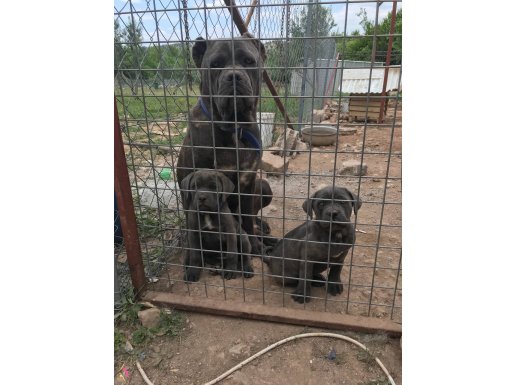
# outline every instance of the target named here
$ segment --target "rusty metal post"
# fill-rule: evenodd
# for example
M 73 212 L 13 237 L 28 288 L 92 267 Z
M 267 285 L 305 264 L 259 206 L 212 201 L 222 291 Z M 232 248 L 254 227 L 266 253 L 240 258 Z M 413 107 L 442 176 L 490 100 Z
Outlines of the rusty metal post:
M 394 1 L 393 4 L 391 18 L 390 30 L 387 54 L 385 65 L 385 69 L 381 97 L 381 106 L 379 114 L 379 123 L 383 123 L 383 116 L 386 111 L 386 100 L 385 100 L 388 75 L 389 67 L 391 58 L 391 54 L 393 43 L 393 35 L 395 31 L 397 1 Z
M 295 130 L 282 103 L 272 82 L 266 70 L 263 70 L 263 78 L 269 89 L 272 95 L 277 106 L 284 117 L 288 126 L 292 129 Z M 224 0 L 225 3 L 232 17 L 234 23 L 237 28 L 242 35 L 248 31 L 236 5 L 235 6 L 234 0 Z
M 132 283 L 135 290 L 136 296 L 139 296 L 145 284 L 145 278 L 144 267 L 139 240 L 135 212 L 133 203 L 127 166 L 123 144 L 117 107 L 116 96 L 114 99 L 114 185 L 118 208 L 123 234 L 128 263 L 130 271 Z

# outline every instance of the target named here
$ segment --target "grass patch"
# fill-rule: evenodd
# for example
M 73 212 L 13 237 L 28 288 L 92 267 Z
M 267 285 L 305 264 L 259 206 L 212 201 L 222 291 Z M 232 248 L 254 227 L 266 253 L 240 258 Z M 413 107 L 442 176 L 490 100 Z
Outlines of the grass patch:
M 164 89 L 156 89 L 145 87 L 139 91 L 138 95 L 132 95 L 129 88 L 124 88 L 123 93 L 123 104 L 120 96 L 118 99 L 118 108 L 121 120 L 125 116 L 136 119 L 163 120 L 181 114 L 187 113 L 188 109 L 197 103 L 198 95 L 198 86 L 195 86 L 193 92 L 188 91 L 189 97 L 186 96 L 186 87 L 178 87 L 173 90 L 175 94 L 171 94 L 168 89 L 165 95 Z
M 134 346 L 140 346 L 145 344 L 157 337 L 164 336 L 175 337 L 179 335 L 182 330 L 184 323 L 184 318 L 181 313 L 174 311 L 168 312 L 161 309 L 159 323 L 155 328 L 148 328 L 141 326 L 132 331 L 131 336 L 131 341 Z M 115 351 L 119 351 L 125 342 L 125 338 L 122 333 L 115 329 Z
M 141 326 L 138 316 L 138 312 L 143 309 L 143 306 L 133 300 L 133 293 L 131 292 L 122 299 L 122 306 L 119 312 L 115 316 L 114 343 L 114 347 L 115 353 L 125 353 L 125 344 L 127 340 L 127 335 L 130 336 L 129 340 L 133 346 L 140 346 L 145 344 L 155 338 L 161 336 L 177 337 L 180 334 L 184 326 L 184 317 L 180 312 L 163 309 L 160 310 L 159 321 L 157 326 L 153 328 L 148 328 Z
M 138 233 L 141 238 L 146 238 L 157 237 L 161 234 L 162 230 L 161 228 L 158 214 L 157 209 L 142 206 L 141 209 L 136 211 L 136 219 L 138 227 Z
M 371 353 L 367 351 L 362 350 L 358 352 L 356 357 L 358 360 L 359 361 L 364 363 L 368 365 L 369 366 L 375 365 L 376 363 L 375 358 Z
M 116 328 L 114 330 L 114 343 L 115 353 L 119 353 L 124 351 L 123 350 L 126 340 L 124 333 L 120 330 Z
M 153 336 L 150 330 L 142 326 L 136 330 L 132 333 L 132 340 L 133 344 L 137 346 L 143 344 L 152 338 Z
M 169 312 L 161 310 L 159 325 L 155 328 L 150 329 L 151 333 L 158 335 L 165 335 L 175 337 L 179 335 L 183 327 L 184 323 L 184 318 L 182 314 L 178 312 L 174 311 Z

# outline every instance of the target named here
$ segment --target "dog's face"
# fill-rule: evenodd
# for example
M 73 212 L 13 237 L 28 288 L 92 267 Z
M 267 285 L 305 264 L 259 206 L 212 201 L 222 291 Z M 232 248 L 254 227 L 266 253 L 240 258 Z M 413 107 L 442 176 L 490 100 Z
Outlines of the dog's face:
M 202 95 L 220 95 L 213 98 L 213 107 L 221 118 L 226 121 L 249 121 L 249 113 L 253 114 L 255 118 L 257 100 L 260 90 L 261 75 L 263 63 L 266 57 L 265 49 L 262 43 L 246 32 L 242 37 L 231 40 L 227 39 L 221 40 L 206 40 L 198 38 L 192 49 L 192 57 L 201 74 L 201 83 L 200 87 Z M 255 96 L 253 97 L 241 97 L 243 96 Z
M 329 228 L 332 220 L 332 228 L 338 228 L 348 225 L 354 208 L 355 215 L 361 206 L 361 201 L 351 192 L 345 188 L 337 187 L 325 187 L 315 193 L 303 203 L 303 210 L 307 213 L 311 219 L 314 211 L 317 220 L 321 220 L 320 225 L 324 228 Z
M 231 180 L 223 173 L 209 170 L 200 170 L 191 173 L 184 178 L 181 183 L 181 188 L 183 191 L 183 196 L 185 200 L 184 204 L 185 208 L 192 210 L 208 211 L 217 213 L 226 201 L 227 195 L 233 192 L 235 187 Z

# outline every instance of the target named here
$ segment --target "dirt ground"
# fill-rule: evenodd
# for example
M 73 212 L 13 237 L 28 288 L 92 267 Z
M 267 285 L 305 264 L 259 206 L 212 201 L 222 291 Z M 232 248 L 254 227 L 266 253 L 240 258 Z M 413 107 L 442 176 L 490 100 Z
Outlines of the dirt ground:
M 184 329 L 179 337 L 157 337 L 141 349 L 141 365 L 149 379 L 156 385 L 172 384 L 183 385 L 194 385 L 203 384 L 216 378 L 226 371 L 257 352 L 284 338 L 307 332 L 336 332 L 319 329 L 288 325 L 193 313 L 184 313 L 186 320 Z M 289 384 L 310 385 L 327 384 L 358 385 L 389 384 L 384 374 L 372 358 L 356 346 L 348 342 L 330 338 L 317 337 L 293 341 L 272 350 L 248 364 L 218 384 L 225 385 L 280 385 Z M 399 340 L 382 335 L 371 335 L 340 331 L 335 331 L 362 343 L 381 361 L 397 384 L 402 384 L 401 365 L 401 351 Z M 134 364 L 124 356 L 117 356 L 115 360 L 115 372 L 119 371 L 123 364 L 129 368 L 130 377 L 126 384 L 146 385 Z M 336 354 L 334 361 L 327 358 L 333 348 Z
M 338 146 L 313 147 L 310 153 L 301 153 L 291 160 L 286 175 L 275 176 L 271 175 L 266 176 L 272 188 L 274 197 L 272 203 L 261 211 L 262 216 L 271 226 L 273 236 L 280 237 L 306 220 L 306 214 L 302 209 L 302 204 L 306 198 L 325 185 L 331 185 L 336 176 L 335 185 L 347 187 L 359 196 L 363 203 L 357 217 L 356 243 L 345 259 L 342 277 L 344 292 L 337 297 L 328 296 L 324 288 L 313 288 L 312 293 L 314 297 L 309 304 L 298 304 L 290 299 L 291 288 L 282 288 L 268 276 L 268 268 L 257 257 L 252 260 L 255 276 L 249 279 L 222 280 L 220 276 L 204 271 L 199 282 L 186 285 L 182 279 L 183 269 L 181 257 L 177 254 L 168 260 L 168 269 L 150 289 L 193 296 L 313 310 L 386 318 L 401 323 L 402 273 L 400 268 L 401 246 L 401 128 L 399 123 L 392 131 L 392 126 L 366 126 L 358 126 L 355 135 L 339 135 Z M 363 176 L 337 175 L 342 162 L 351 159 L 360 160 L 362 156 L 368 172 Z M 388 113 L 386 123 L 392 123 L 392 112 Z M 398 110 L 396 120 L 397 124 L 402 119 Z
M 152 290 L 231 301 L 245 302 L 390 319 L 402 323 L 401 211 L 401 127 L 402 111 L 398 110 L 393 126 L 393 110 L 389 110 L 386 117 L 386 125 L 381 127 L 358 125 L 355 135 L 339 135 L 337 146 L 313 147 L 311 153 L 300 154 L 290 161 L 286 176 L 266 175 L 274 194 L 273 202 L 262 211 L 263 218 L 271 225 L 273 235 L 279 237 L 306 220 L 306 214 L 302 209 L 303 201 L 324 185 L 331 185 L 336 172 L 335 185 L 346 187 L 358 195 L 363 202 L 357 216 L 356 244 L 345 260 L 342 275 L 344 293 L 334 297 L 327 295 L 324 288 L 313 288 L 312 295 L 316 297 L 309 304 L 298 304 L 290 298 L 291 287 L 281 288 L 267 276 L 268 269 L 256 258 L 252 261 L 256 275 L 251 278 L 226 281 L 208 271 L 204 271 L 199 282 L 187 285 L 182 281 L 183 269 L 180 255 L 174 254 L 167 263 L 167 268 L 156 283 L 150 285 Z M 289 336 L 316 329 L 294 326 L 189 313 L 185 313 L 188 321 L 181 337 L 172 341 L 163 337 L 156 338 L 148 348 L 149 355 L 163 358 L 157 366 L 143 360 L 142 364 L 155 384 L 201 384 L 215 378 L 234 365 L 272 343 Z M 376 364 L 363 358 L 360 349 L 346 342 L 320 338 L 297 341 L 278 348 L 232 375 L 220 384 L 383 384 L 384 377 Z M 342 332 L 366 345 L 380 358 L 397 383 L 401 385 L 401 352 L 398 339 L 392 339 L 385 336 Z M 360 177 L 337 174 L 343 160 L 362 160 L 368 167 L 366 175 Z M 326 358 L 332 346 L 337 352 L 337 359 L 333 361 Z M 242 354 L 230 354 L 230 348 L 244 345 Z M 130 384 L 145 384 L 136 372 Z

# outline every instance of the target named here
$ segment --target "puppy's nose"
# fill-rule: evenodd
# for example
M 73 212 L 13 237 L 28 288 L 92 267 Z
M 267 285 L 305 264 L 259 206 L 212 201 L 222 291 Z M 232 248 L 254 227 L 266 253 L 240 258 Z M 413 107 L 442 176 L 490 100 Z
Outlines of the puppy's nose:
M 333 210 L 330 214 L 332 219 L 334 220 L 340 213 L 341 212 L 337 211 Z
M 204 202 L 206 200 L 206 196 L 202 195 L 200 195 L 199 194 L 198 199 L 200 202 Z

